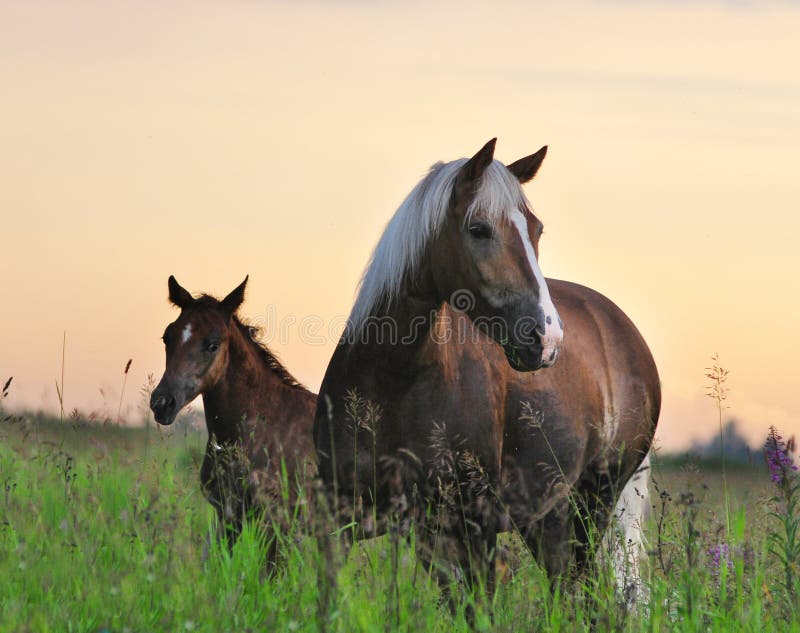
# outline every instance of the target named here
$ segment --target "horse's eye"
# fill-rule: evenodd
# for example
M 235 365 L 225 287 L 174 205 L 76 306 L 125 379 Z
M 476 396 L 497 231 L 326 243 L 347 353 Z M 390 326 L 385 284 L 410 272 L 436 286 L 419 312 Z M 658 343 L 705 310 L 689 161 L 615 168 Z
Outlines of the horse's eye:
M 470 225 L 468 229 L 469 233 L 473 238 L 478 239 L 488 239 L 494 235 L 490 226 L 481 222 L 477 222 Z
M 219 350 L 219 343 L 215 341 L 214 341 L 207 343 L 207 351 L 213 353 Z

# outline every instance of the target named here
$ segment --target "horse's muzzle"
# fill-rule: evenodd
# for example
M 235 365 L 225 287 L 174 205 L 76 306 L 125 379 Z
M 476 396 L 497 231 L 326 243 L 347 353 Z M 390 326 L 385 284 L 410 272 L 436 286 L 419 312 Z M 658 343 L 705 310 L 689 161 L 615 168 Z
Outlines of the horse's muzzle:
M 542 357 L 542 348 L 540 344 L 522 346 L 509 343 L 502 346 L 510 366 L 517 371 L 535 371 L 543 366 Z
M 543 349 L 541 363 L 541 367 L 550 367 L 554 365 L 558 357 L 559 351 L 559 347 L 553 348 L 547 348 Z
M 555 341 L 537 331 L 535 340 L 530 343 L 530 339 L 523 344 L 508 343 L 502 346 L 510 365 L 517 371 L 532 371 L 553 366 L 559 356 L 561 338 Z
M 546 320 L 544 329 L 540 333 L 540 341 L 542 349 L 541 367 L 549 367 L 555 364 L 562 346 L 564 335 L 564 327 L 561 318 L 556 315 L 555 319 Z

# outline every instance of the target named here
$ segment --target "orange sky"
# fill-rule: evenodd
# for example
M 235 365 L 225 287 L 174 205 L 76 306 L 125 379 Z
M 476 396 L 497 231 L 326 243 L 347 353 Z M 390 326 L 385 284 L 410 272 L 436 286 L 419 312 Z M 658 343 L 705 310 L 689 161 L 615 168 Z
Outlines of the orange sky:
M 166 304 L 166 277 L 173 273 L 190 290 L 225 294 L 250 273 L 250 293 L 242 313 L 254 319 L 297 317 L 284 340 L 270 341 L 292 372 L 316 390 L 335 341 L 316 346 L 300 341 L 299 320 L 310 315 L 327 322 L 348 315 L 358 277 L 387 219 L 432 162 L 471 154 L 492 136 L 499 136 L 497 158 L 509 162 L 548 144 L 551 150 L 538 178 L 525 189 L 546 227 L 540 250 L 544 274 L 584 283 L 606 293 L 632 317 L 650 344 L 663 378 L 664 404 L 659 436 L 664 447 L 679 447 L 717 432 L 712 403 L 704 396 L 704 369 L 715 351 L 731 372 L 729 408 L 755 442 L 775 423 L 787 434 L 800 431 L 800 408 L 797 404 L 800 305 L 796 237 L 800 232 L 800 180 L 796 173 L 800 137 L 800 7 L 789 3 L 665 2 L 508 3 L 332 2 L 57 2 L 53 0 L 0 4 L 0 265 L 3 277 L 0 325 L 0 380 L 14 374 L 11 405 L 56 409 L 55 378 L 60 372 L 62 333 L 67 332 L 65 407 L 116 412 L 124 363 L 134 358 L 123 410 L 133 419 L 147 374 L 164 370 L 160 334 L 176 312 Z

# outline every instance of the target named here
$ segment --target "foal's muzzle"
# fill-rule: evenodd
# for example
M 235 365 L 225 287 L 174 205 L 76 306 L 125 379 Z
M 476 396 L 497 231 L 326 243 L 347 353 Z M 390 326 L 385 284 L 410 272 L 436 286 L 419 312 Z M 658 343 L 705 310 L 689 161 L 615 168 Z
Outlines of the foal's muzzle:
M 165 426 L 173 423 L 180 407 L 174 395 L 166 389 L 162 389 L 159 385 L 153 392 L 150 401 L 150 407 L 154 415 L 156 422 Z

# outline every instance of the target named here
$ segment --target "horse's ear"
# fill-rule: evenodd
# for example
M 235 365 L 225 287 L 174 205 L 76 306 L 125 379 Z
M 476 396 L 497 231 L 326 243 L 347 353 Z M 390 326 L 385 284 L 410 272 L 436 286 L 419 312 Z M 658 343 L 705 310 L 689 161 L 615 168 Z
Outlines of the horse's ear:
M 169 300 L 178 307 L 183 308 L 193 304 L 195 301 L 191 294 L 177 282 L 174 276 L 171 275 L 168 280 Z
M 245 289 L 250 275 L 247 275 L 242 283 L 232 291 L 222 300 L 221 305 L 226 314 L 229 316 L 233 315 L 243 302 L 245 297 Z
M 548 147 L 544 146 L 539 150 L 531 155 L 516 161 L 507 167 L 522 185 L 534 178 L 546 155 Z
M 485 171 L 492 162 L 497 139 L 494 138 L 489 141 L 471 158 L 467 162 L 461 169 L 457 177 L 456 186 L 464 193 L 473 194 L 477 188 L 477 186 Z

